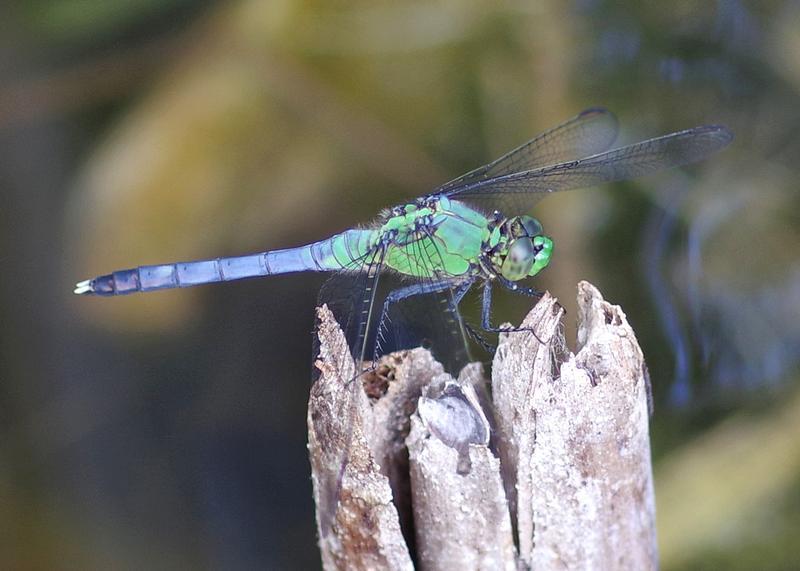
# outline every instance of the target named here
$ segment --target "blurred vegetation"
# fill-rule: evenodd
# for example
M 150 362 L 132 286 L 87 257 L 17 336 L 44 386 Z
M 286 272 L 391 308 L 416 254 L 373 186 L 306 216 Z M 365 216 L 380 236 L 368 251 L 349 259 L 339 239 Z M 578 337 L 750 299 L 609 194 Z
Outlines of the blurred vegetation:
M 686 1 L 661 4 L 596 0 L 490 3 L 474 0 L 406 3 L 233 0 L 222 3 L 194 0 L 149 1 L 39 0 L 0 7 L 0 186 L 0 246 L 7 277 L 0 284 L 0 529 L 0 568 L 302 568 L 318 566 L 304 443 L 313 307 L 321 276 L 291 276 L 111 300 L 79 299 L 69 294 L 74 281 L 114 269 L 173 260 L 220 256 L 302 244 L 369 220 L 383 207 L 423 194 L 589 106 L 603 104 L 619 114 L 623 143 L 703 123 L 725 123 L 738 137 L 727 151 L 690 170 L 549 198 L 535 212 L 556 242 L 556 257 L 537 285 L 555 292 L 573 316 L 577 280 L 588 279 L 624 308 L 647 355 L 656 396 L 653 437 L 663 569 L 790 569 L 800 560 L 800 477 L 798 363 L 800 357 L 799 180 L 800 167 L 800 8 L 796 2 Z M 499 295 L 498 320 L 519 320 L 527 302 Z

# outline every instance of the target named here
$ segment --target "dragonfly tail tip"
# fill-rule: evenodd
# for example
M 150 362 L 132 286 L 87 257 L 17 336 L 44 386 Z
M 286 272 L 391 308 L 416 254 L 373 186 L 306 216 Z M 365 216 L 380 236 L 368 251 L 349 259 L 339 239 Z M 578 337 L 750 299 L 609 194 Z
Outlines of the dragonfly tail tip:
M 84 295 L 94 293 L 94 290 L 91 281 L 93 280 L 83 280 L 85 281 L 78 282 L 75 287 L 74 293 L 78 295 Z

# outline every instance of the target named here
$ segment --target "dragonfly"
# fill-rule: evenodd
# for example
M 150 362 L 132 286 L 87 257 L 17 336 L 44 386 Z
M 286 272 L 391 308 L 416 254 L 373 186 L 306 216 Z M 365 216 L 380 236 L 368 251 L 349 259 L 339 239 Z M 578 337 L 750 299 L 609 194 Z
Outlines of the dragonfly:
M 449 371 L 457 373 L 468 358 L 469 337 L 481 339 L 476 329 L 463 320 L 458 306 L 471 288 L 482 285 L 480 328 L 486 332 L 507 331 L 491 324 L 492 289 L 495 285 L 517 294 L 539 297 L 542 293 L 524 283 L 547 267 L 553 255 L 554 240 L 544 233 L 542 224 L 528 213 L 540 199 L 554 192 L 587 187 L 648 175 L 666 169 L 701 161 L 730 143 L 734 135 L 722 125 L 699 126 L 610 150 L 619 132 L 616 117 L 606 109 L 590 108 L 536 137 L 486 165 L 469 172 L 412 201 L 383 210 L 375 221 L 302 246 L 231 257 L 143 266 L 117 271 L 77 283 L 75 293 L 80 295 L 113 296 L 296 272 L 332 272 L 320 291 L 319 304 L 327 304 L 341 326 L 357 364 L 391 351 L 426 344 Z M 381 298 L 377 295 L 379 280 L 390 274 L 398 285 Z

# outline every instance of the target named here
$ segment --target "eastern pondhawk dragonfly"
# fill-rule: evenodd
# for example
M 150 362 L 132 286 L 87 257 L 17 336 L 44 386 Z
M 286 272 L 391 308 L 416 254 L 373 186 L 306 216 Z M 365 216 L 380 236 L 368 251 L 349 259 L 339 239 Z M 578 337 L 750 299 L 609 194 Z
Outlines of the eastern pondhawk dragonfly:
M 455 374 L 467 358 L 467 335 L 476 331 L 463 322 L 458 305 L 473 285 L 483 284 L 481 326 L 484 331 L 499 331 L 491 323 L 492 285 L 497 284 L 515 293 L 537 296 L 540 292 L 519 282 L 537 274 L 550 263 L 554 241 L 544 234 L 541 223 L 527 214 L 538 200 L 552 192 L 585 187 L 646 175 L 663 169 L 699 161 L 729 144 L 733 135 L 725 126 L 707 125 L 681 131 L 608 151 L 618 134 L 615 116 L 605 109 L 589 109 L 524 144 L 496 160 L 447 183 L 430 194 L 383 211 L 372 224 L 348 230 L 312 244 L 236 257 L 173 263 L 122 270 L 77 283 L 75 294 L 110 296 L 302 271 L 335 272 L 320 291 L 320 304 L 327 303 L 344 330 L 354 358 L 360 363 L 392 350 L 412 347 L 427 340 L 437 357 Z M 376 294 L 379 279 L 388 272 L 398 275 L 404 280 L 380 302 Z

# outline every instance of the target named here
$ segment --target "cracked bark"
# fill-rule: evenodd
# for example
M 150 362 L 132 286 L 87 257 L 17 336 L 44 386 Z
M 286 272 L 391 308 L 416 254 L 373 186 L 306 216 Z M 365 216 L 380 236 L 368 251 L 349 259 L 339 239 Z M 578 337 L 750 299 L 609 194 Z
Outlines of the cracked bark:
M 642 353 L 621 309 L 604 301 L 596 288 L 583 281 L 579 285 L 577 354 L 565 350 L 561 324 L 563 311 L 554 298 L 545 294 L 521 324 L 534 332 L 501 334 L 492 369 L 491 398 L 480 365 L 470 365 L 454 380 L 421 348 L 384 357 L 379 368 L 352 383 L 356 369 L 337 324 L 326 308 L 318 308 L 320 352 L 316 365 L 321 376 L 312 388 L 308 409 L 309 445 L 320 545 L 324 569 L 519 569 L 656 569 L 657 565 L 653 491 L 648 432 L 648 382 Z

